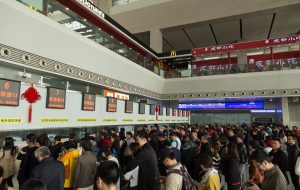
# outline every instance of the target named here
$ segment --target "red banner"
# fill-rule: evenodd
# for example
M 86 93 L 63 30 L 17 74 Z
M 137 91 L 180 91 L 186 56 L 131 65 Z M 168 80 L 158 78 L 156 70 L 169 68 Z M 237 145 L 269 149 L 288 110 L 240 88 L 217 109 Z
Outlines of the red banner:
M 192 55 L 198 55 L 215 53 L 220 52 L 228 52 L 246 49 L 258 48 L 263 47 L 269 47 L 279 45 L 296 43 L 296 42 L 300 41 L 300 35 L 294 35 L 296 36 L 291 36 L 287 37 L 277 38 L 265 40 L 255 41 L 238 43 L 234 44 L 227 44 L 223 45 L 213 46 L 202 48 L 196 48 L 192 50 Z

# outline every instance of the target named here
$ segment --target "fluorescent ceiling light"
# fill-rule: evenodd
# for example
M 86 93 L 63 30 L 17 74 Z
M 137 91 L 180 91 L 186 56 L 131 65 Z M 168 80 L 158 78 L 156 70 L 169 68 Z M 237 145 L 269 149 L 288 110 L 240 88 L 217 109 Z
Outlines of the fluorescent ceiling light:
M 250 53 L 248 53 L 246 54 L 250 56 L 253 55 L 260 55 L 265 53 L 263 52 L 254 52 Z
M 204 60 L 208 60 L 219 59 L 221 57 L 218 56 L 216 57 L 208 57 L 204 58 Z

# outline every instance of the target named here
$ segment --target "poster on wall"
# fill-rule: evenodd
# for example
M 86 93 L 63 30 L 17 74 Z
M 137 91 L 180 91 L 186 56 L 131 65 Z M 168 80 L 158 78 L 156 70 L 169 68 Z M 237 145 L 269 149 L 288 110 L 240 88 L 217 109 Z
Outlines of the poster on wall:
M 91 94 L 85 93 L 83 93 L 82 96 L 82 110 L 87 111 L 95 111 L 96 97 L 96 96 Z
M 125 101 L 125 113 L 133 113 L 133 102 L 131 101 Z
M 170 108 L 166 108 L 166 116 L 170 116 Z
M 164 107 L 160 106 L 159 109 L 159 115 L 163 115 Z
M 65 109 L 66 94 L 66 90 L 64 89 L 51 87 L 47 87 L 47 95 L 46 104 L 46 108 L 59 109 Z
M 0 79 L 0 106 L 19 106 L 20 92 L 20 90 L 21 82 L 15 81 L 10 80 Z
M 173 108 L 172 111 L 172 116 L 176 116 L 176 109 Z
M 145 105 L 147 105 L 143 103 L 139 103 L 139 114 L 145 114 Z
M 116 98 L 108 97 L 107 98 L 107 112 L 116 112 L 117 110 L 117 99 Z
M 150 115 L 155 115 L 155 105 L 149 105 L 150 107 Z

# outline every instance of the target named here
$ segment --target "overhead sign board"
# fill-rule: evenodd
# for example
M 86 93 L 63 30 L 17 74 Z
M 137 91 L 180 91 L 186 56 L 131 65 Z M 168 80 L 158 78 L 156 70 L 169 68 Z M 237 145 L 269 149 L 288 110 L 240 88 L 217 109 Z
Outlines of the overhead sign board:
M 117 99 L 116 98 L 108 97 L 107 98 L 107 112 L 116 112 L 117 110 Z
M 82 110 L 89 111 L 95 111 L 96 96 L 91 94 L 83 93 L 82 96 Z
M 21 83 L 16 81 L 6 80 L 4 79 L 0 79 L 0 106 L 17 106 L 19 105 L 20 93 L 20 89 Z
M 66 90 L 64 89 L 49 87 L 47 89 L 47 95 L 46 106 L 47 108 L 60 109 L 65 109 L 66 94 Z
M 87 0 L 75 0 L 78 2 L 87 9 L 91 11 L 93 13 L 99 17 L 104 19 L 105 17 L 105 13 L 95 6 L 94 4 Z

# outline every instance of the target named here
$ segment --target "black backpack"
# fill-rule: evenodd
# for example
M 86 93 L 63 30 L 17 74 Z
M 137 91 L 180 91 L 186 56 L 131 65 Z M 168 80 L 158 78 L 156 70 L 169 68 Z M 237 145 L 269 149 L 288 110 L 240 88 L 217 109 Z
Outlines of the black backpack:
M 181 175 L 183 178 L 182 190 L 196 190 L 196 188 L 194 184 L 193 180 L 189 174 L 187 170 L 184 166 L 181 166 L 180 169 L 173 169 L 168 172 L 167 171 L 167 176 L 173 173 Z

